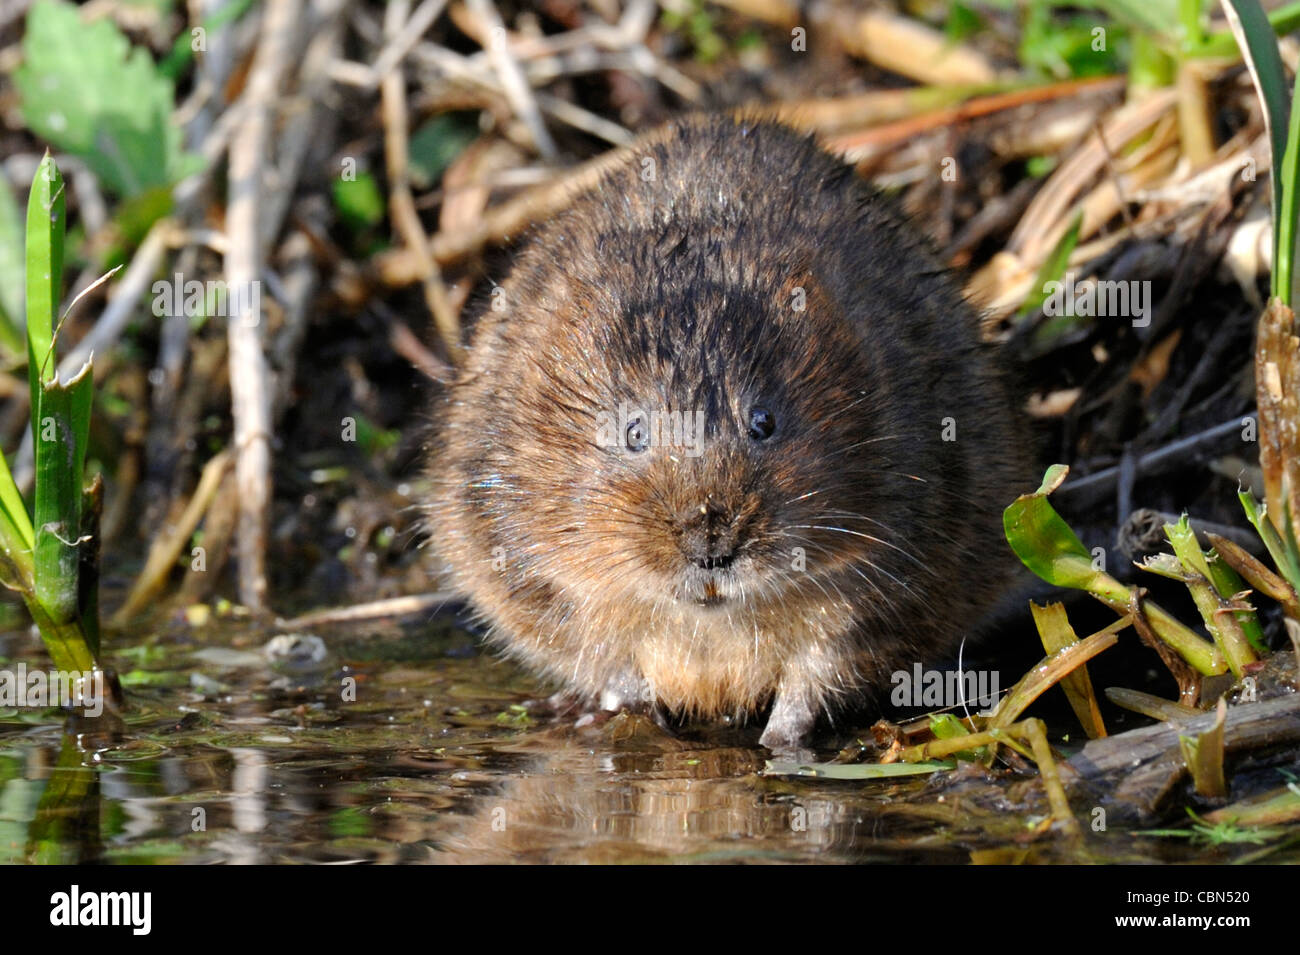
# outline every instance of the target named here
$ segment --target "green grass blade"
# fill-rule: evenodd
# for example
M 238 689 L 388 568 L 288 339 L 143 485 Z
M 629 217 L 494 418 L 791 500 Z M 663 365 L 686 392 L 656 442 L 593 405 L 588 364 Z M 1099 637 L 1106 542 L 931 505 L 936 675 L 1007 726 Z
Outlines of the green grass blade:
M 1278 571 L 1295 590 L 1300 591 L 1300 560 L 1279 535 L 1272 521 L 1259 510 L 1259 504 L 1250 490 L 1238 491 L 1239 500 L 1248 519 L 1258 534 L 1273 560 Z
M 3 456 L 0 454 L 0 533 L 12 534 L 16 546 L 30 553 L 34 545 L 34 535 L 32 525 L 24 502 Z
M 1070 255 L 1077 246 L 1083 215 L 1082 208 L 1075 215 L 1070 226 L 1057 243 L 1038 271 L 1035 281 L 1019 312 L 1019 317 L 1023 319 L 1038 311 L 1050 296 L 1046 286 L 1051 282 L 1061 281 L 1066 271 Z
M 1274 179 L 1274 188 L 1281 182 L 1281 197 L 1275 222 L 1277 265 L 1274 270 L 1273 293 L 1289 306 L 1295 301 L 1297 276 L 1294 266 L 1294 251 L 1297 232 L 1297 215 L 1300 209 L 1297 204 L 1297 188 L 1300 184 L 1300 110 L 1292 109 L 1289 122 L 1287 146 L 1282 160 L 1280 176 Z M 1300 95 L 1300 74 L 1297 74 L 1297 87 L 1292 99 L 1294 105 L 1296 95 Z
M 1209 631 L 1223 654 L 1234 676 L 1241 678 L 1244 667 L 1256 661 L 1256 657 L 1244 632 L 1237 614 L 1230 612 L 1213 585 L 1214 575 L 1185 514 L 1176 524 L 1164 524 L 1164 530 L 1186 574 L 1184 581 Z
M 93 390 L 93 377 L 89 363 L 66 385 L 57 381 L 42 385 L 41 414 L 35 449 L 36 468 L 35 519 L 35 578 L 37 598 L 56 624 L 64 624 L 79 620 L 80 601 L 78 584 L 80 563 L 79 553 L 85 449 Z
M 22 306 L 23 274 L 23 242 L 22 219 L 16 202 L 7 182 L 0 175 L 0 344 L 16 363 L 20 363 L 25 355 L 24 337 L 19 320 Z
M 56 369 L 53 342 L 57 308 L 61 293 L 66 222 L 64 179 L 47 150 L 39 166 L 29 195 L 26 237 L 26 290 L 28 371 L 32 400 L 32 421 L 33 439 L 38 438 L 37 427 L 40 417 L 41 382 L 53 380 Z
M 1239 52 L 1239 46 L 1232 32 L 1228 31 L 1211 34 L 1198 43 L 1184 43 L 1184 51 L 1189 55 L 1196 57 L 1211 57 L 1220 58 L 1235 57 Z M 1277 7 L 1268 13 L 1268 20 L 1275 33 L 1281 37 L 1300 29 L 1300 2 L 1294 2 Z
M 78 596 L 79 616 L 89 649 L 98 658 L 100 649 L 99 587 L 100 571 L 100 526 L 103 507 L 103 475 L 97 475 L 92 483 L 84 488 L 82 503 L 80 535 L 82 542 L 79 550 Z
M 1217 542 L 1214 542 L 1214 549 L 1208 556 L 1207 562 L 1212 582 L 1217 592 L 1227 601 L 1238 595 L 1250 589 L 1242 577 L 1222 556 Z M 1251 647 L 1259 654 L 1267 655 L 1268 649 L 1256 611 L 1242 609 L 1232 612 Z
M 28 204 L 26 254 L 27 343 L 36 473 L 29 567 L 11 559 L 7 568 L 24 598 L 55 666 L 61 670 L 89 671 L 95 667 L 95 657 L 82 614 L 87 602 L 80 588 L 83 479 L 94 381 L 89 363 L 69 382 L 58 381 L 55 345 L 57 307 L 61 293 L 65 231 L 64 182 L 48 151 L 34 178 Z M 7 522 L 22 533 L 22 503 L 6 467 L 0 478 L 0 499 Z
M 1272 149 L 1272 210 L 1274 225 L 1274 261 L 1272 293 L 1290 305 L 1292 247 L 1282 245 L 1283 219 L 1281 210 L 1285 183 L 1284 175 L 1290 119 L 1289 88 L 1277 46 L 1277 38 L 1267 17 L 1257 0 L 1220 0 L 1242 53 L 1263 106 L 1263 113 Z

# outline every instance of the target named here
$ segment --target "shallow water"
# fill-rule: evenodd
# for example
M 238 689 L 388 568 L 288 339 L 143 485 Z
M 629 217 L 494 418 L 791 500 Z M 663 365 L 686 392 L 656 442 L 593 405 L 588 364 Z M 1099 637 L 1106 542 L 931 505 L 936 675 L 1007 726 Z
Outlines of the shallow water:
M 276 632 L 225 621 L 195 630 L 180 626 L 132 651 L 108 654 L 127 687 L 130 705 L 115 726 L 81 724 L 74 738 L 60 712 L 0 710 L 0 861 L 141 863 L 410 862 L 863 862 L 904 863 L 1089 859 L 1095 861 L 1225 861 L 1259 851 L 1258 845 L 1206 850 L 1183 839 L 1138 838 L 1127 832 L 1090 833 L 1085 847 L 1071 847 L 1055 836 L 1033 837 L 1043 815 L 966 803 L 959 785 L 939 789 L 925 778 L 871 783 L 762 776 L 766 753 L 755 745 L 756 730 L 720 730 L 672 737 L 642 718 L 622 717 L 578 728 L 575 715 L 547 715 L 535 705 L 547 692 L 510 666 L 479 652 L 472 638 L 447 623 L 384 629 L 320 630 L 325 657 L 312 660 L 313 640 L 272 664 L 263 646 Z M 0 636 L 0 663 L 46 666 L 29 635 Z

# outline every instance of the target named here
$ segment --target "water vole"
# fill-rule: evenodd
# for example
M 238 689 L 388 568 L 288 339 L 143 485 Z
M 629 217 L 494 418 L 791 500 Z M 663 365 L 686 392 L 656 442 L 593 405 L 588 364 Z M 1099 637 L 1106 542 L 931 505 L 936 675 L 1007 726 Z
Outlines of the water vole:
M 771 712 L 761 742 L 776 749 L 804 742 L 819 715 L 886 684 L 895 669 L 940 663 L 997 590 L 1005 557 L 999 516 L 1025 474 L 1005 387 L 977 333 L 976 317 L 932 252 L 890 205 L 808 138 L 776 124 L 710 117 L 679 120 L 628 148 L 624 161 L 534 234 L 474 329 L 464 369 L 442 397 L 428 466 L 436 484 L 429 512 L 430 542 L 489 629 L 487 639 L 527 666 L 606 709 L 640 704 L 703 718 Z

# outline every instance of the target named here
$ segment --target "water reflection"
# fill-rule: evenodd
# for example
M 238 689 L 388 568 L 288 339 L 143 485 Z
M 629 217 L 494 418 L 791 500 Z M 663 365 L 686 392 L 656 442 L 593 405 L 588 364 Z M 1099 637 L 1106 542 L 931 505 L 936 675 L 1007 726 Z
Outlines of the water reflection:
M 743 731 L 670 737 L 647 720 L 627 716 L 577 729 L 573 717 L 542 717 L 531 704 L 545 693 L 507 665 L 465 652 L 466 638 L 413 633 L 333 636 L 327 670 L 285 676 L 256 651 L 258 635 L 217 633 L 154 653 L 147 667 L 125 667 L 131 706 L 117 725 L 76 726 L 79 736 L 66 736 L 60 713 L 0 711 L 0 862 L 356 863 L 575 862 L 968 862 L 975 851 L 987 858 L 1069 858 L 1067 848 L 1029 843 L 1025 821 L 1011 812 L 962 802 L 959 786 L 937 795 L 923 778 L 871 784 L 763 777 L 764 754 Z M 1185 845 L 1151 844 L 1119 834 L 1110 843 L 1115 859 L 1134 852 L 1174 859 L 1189 852 Z

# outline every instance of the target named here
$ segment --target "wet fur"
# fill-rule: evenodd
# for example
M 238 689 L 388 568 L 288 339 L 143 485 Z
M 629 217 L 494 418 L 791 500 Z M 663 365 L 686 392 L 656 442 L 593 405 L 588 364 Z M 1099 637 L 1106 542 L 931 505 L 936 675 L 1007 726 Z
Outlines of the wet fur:
M 998 587 L 1005 560 L 999 517 L 1025 472 L 1005 386 L 956 285 L 908 223 L 847 168 L 784 126 L 715 117 L 679 121 L 628 149 L 625 162 L 532 236 L 503 285 L 505 309 L 482 312 L 460 377 L 440 398 L 438 433 L 428 457 L 435 490 L 429 509 L 430 542 L 484 621 L 492 644 L 581 697 L 608 707 L 657 703 L 671 712 L 706 718 L 757 714 L 775 701 L 764 744 L 790 746 L 806 738 L 816 717 L 887 683 L 892 670 L 943 660 Z M 705 450 L 697 459 L 663 446 L 637 453 L 596 445 L 599 411 L 615 412 L 622 400 L 639 407 L 706 411 Z M 678 544 L 684 523 L 705 499 L 734 519 L 741 542 L 733 566 L 717 573 L 688 565 Z M 746 434 L 749 409 L 758 403 L 776 414 L 777 432 L 758 443 Z M 946 417 L 956 418 L 957 441 L 940 438 Z M 806 553 L 806 571 L 794 570 L 796 546 Z M 806 310 L 793 308 L 795 289 L 805 289 Z M 654 180 L 643 179 L 646 158 L 653 160 Z

